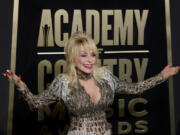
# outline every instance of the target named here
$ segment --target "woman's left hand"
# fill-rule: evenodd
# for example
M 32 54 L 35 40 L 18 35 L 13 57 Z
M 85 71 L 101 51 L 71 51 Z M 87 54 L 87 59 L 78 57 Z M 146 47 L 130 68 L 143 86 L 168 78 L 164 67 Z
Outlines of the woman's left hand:
M 180 66 L 174 66 L 174 67 L 170 64 L 169 64 L 161 71 L 163 72 L 161 72 L 164 78 L 167 78 L 174 75 L 178 73 L 180 69 Z

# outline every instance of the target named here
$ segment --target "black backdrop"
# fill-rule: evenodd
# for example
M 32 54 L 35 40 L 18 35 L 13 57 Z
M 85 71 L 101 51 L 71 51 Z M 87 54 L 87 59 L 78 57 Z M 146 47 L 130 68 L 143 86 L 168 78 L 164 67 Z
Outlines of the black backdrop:
M 0 71 L 3 72 L 8 66 L 9 68 L 10 60 L 10 51 L 11 41 L 12 17 L 12 10 L 13 2 L 11 1 L 6 1 L 6 3 L 2 2 L 1 7 L 2 5 L 1 12 L 1 17 L 2 19 L 0 27 L 1 27 L 1 50 L 1 67 Z M 0 134 L 6 134 L 7 116 L 8 89 L 8 84 L 1 76 L 1 82 L 2 88 L 0 92 L 1 97 L 0 100 L 1 107 L 0 120 Z M 178 59 L 179 59 L 178 48 L 179 39 L 178 36 L 178 23 L 176 22 L 180 22 L 176 19 L 178 19 L 178 12 L 176 12 L 178 4 L 175 2 L 171 2 L 171 4 L 173 8 L 171 8 L 172 22 L 172 35 L 173 55 L 173 60 L 174 64 L 179 64 Z M 178 135 L 179 114 L 178 105 L 179 98 L 178 91 L 179 86 L 177 85 L 179 80 L 178 79 L 179 75 L 175 77 L 175 85 L 174 89 L 175 93 L 175 103 L 176 123 L 176 129 Z

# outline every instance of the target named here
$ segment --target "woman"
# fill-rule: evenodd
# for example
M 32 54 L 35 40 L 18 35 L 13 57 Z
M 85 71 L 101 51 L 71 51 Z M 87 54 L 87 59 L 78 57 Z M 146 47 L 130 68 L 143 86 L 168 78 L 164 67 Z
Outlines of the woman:
M 137 94 L 142 92 L 155 86 L 165 81 L 169 77 L 178 73 L 180 67 L 173 67 L 170 65 L 166 66 L 161 73 L 144 81 L 136 83 L 131 83 L 123 82 L 116 77 L 109 71 L 103 67 L 98 67 L 97 62 L 98 56 L 98 52 L 95 43 L 86 33 L 78 32 L 73 34 L 66 45 L 65 48 L 66 55 L 67 73 L 58 75 L 51 84 L 49 88 L 38 95 L 33 95 L 28 88 L 24 82 L 16 75 L 12 72 L 8 70 L 3 75 L 8 77 L 13 83 L 18 86 L 18 89 L 22 94 L 30 106 L 31 109 L 37 108 L 48 105 L 53 102 L 58 101 L 62 99 L 67 107 L 70 113 L 70 127 L 67 135 L 110 135 L 111 133 L 110 127 L 106 119 L 105 111 L 109 105 L 113 103 L 115 93 Z

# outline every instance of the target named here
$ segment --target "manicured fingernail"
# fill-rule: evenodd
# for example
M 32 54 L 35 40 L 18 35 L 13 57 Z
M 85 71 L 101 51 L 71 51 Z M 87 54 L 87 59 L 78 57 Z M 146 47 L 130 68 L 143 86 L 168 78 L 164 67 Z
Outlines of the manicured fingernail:
M 180 67 L 177 68 L 180 70 Z
M 8 72 L 12 75 L 14 74 L 12 71 Z
M 9 72 L 8 68 L 6 71 L 7 72 Z
M 19 78 L 21 79 L 21 74 L 19 74 Z

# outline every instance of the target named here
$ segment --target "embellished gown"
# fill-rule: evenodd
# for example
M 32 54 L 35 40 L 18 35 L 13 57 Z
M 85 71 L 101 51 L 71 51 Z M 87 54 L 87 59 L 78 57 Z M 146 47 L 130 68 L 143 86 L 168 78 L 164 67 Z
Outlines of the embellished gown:
M 91 98 L 80 83 L 78 80 L 78 89 L 74 88 L 69 85 L 69 81 L 65 74 L 59 74 L 53 81 L 48 89 L 37 95 L 32 94 L 27 87 L 22 92 L 23 97 L 28 103 L 31 109 L 38 108 L 42 106 L 46 106 L 54 102 L 58 101 L 63 100 L 70 113 L 70 127 L 68 131 L 68 135 L 111 135 L 111 128 L 109 124 L 106 119 L 105 111 L 109 105 L 113 103 L 115 93 L 137 94 L 142 92 L 155 86 L 165 81 L 161 73 L 144 81 L 136 83 L 128 83 L 120 80 L 109 71 L 109 70 L 105 69 L 102 74 L 100 81 L 95 81 L 100 91 L 101 96 L 97 104 L 93 103 Z M 94 76 L 90 75 L 78 74 L 78 79 L 86 79 Z

